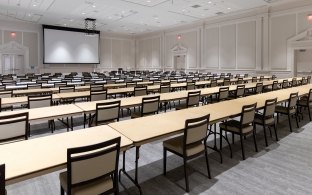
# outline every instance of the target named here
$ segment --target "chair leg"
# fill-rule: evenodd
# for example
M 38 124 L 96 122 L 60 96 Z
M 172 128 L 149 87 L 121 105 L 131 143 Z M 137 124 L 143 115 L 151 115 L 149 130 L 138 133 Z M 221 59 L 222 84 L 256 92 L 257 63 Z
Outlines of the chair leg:
M 232 144 L 236 143 L 235 142 L 234 133 L 232 133 Z
M 223 131 L 222 133 L 222 128 L 220 128 L 220 151 L 222 151 L 222 139 L 223 135 L 222 137 Z M 216 132 L 216 127 L 215 130 Z
M 245 154 L 243 140 L 243 136 L 244 135 L 240 134 L 240 138 L 242 153 L 242 157 L 244 161 L 245 159 Z
M 291 118 L 290 120 L 290 115 L 288 115 L 288 119 L 290 128 L 290 132 L 294 132 L 292 131 Z
M 274 127 L 273 125 L 275 134 L 276 140 L 277 141 L 279 141 L 278 137 L 277 132 L 276 124 L 274 122 Z
M 311 114 L 310 107 L 308 105 L 308 108 L 309 118 L 311 122 Z
M 188 179 L 187 166 L 187 162 L 185 158 L 184 159 L 184 168 L 185 178 L 186 188 L 186 192 L 189 192 L 189 183 Z
M 62 195 L 66 194 L 64 192 L 64 190 L 61 185 L 60 189 L 61 191 L 61 195 Z
M 253 136 L 255 148 L 255 151 L 258 152 L 258 149 L 256 139 L 256 133 L 254 128 L 253 132 Z
M 299 117 L 297 113 L 296 112 L 295 116 L 297 127 L 298 129 L 299 127 L 298 117 Z
M 209 165 L 208 156 L 207 147 L 205 143 L 205 153 L 206 163 L 208 175 L 208 178 L 211 179 L 210 166 Z
M 265 140 L 266 148 L 268 145 L 267 137 L 265 125 L 263 123 L 263 128 Z
M 166 167 L 167 155 L 167 151 L 164 147 L 163 152 L 163 175 L 166 175 Z

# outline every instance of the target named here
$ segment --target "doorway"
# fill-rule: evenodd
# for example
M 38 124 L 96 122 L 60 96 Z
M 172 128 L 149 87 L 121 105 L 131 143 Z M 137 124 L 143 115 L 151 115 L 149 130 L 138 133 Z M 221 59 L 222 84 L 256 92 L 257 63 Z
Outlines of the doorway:
M 1 58 L 2 60 L 2 74 L 24 74 L 24 55 L 10 54 L 2 54 Z
M 186 55 L 175 55 L 174 58 L 174 66 L 175 70 L 180 71 L 184 71 L 186 67 Z

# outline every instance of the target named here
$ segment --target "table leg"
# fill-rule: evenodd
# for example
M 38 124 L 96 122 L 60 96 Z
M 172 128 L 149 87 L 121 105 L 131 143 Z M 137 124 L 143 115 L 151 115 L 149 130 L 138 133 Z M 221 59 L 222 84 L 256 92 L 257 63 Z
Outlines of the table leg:
M 121 172 L 131 180 L 139 190 L 139 193 L 142 194 L 141 186 L 139 185 L 138 180 L 138 166 L 139 156 L 140 146 L 138 146 L 136 147 L 136 151 L 135 168 L 135 176 L 134 178 L 130 176 L 127 172 L 125 168 L 125 163 L 126 151 L 123 152 L 123 165 L 121 169 L 119 171 L 119 181 L 121 181 Z
M 211 132 L 211 128 L 208 135 L 208 136 L 213 133 L 214 135 L 214 146 L 211 146 L 213 147 L 207 145 L 207 147 L 217 152 L 218 154 L 219 152 L 220 158 L 220 162 L 222 165 L 223 161 L 222 155 L 221 150 L 222 149 L 218 149 L 217 144 L 217 137 L 216 126 L 216 122 L 214 125 L 214 132 Z M 222 136 L 221 134 L 220 136 Z M 220 140 L 221 142 L 221 139 Z

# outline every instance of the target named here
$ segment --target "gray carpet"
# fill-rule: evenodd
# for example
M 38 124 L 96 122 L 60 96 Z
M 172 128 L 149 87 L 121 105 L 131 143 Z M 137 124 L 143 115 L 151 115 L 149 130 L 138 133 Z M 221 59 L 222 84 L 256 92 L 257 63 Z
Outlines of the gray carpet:
M 281 121 L 278 125 L 278 133 L 280 141 L 276 143 L 273 138 L 268 137 L 269 147 L 265 147 L 262 128 L 258 126 L 257 140 L 258 144 L 259 152 L 255 153 L 252 136 L 245 139 L 246 160 L 242 162 L 239 139 L 232 145 L 233 153 L 232 160 L 227 145 L 223 150 L 223 164 L 220 164 L 218 154 L 210 150 L 209 159 L 212 176 L 212 180 L 207 178 L 207 172 L 204 158 L 200 157 L 189 162 L 189 177 L 191 194 L 257 194 L 261 195 L 266 194 L 293 194 L 300 195 L 312 193 L 312 125 L 308 120 L 308 114 L 304 113 L 305 120 L 301 121 L 299 129 L 294 128 L 295 133 L 290 133 L 286 117 L 281 117 Z M 167 168 L 168 173 L 166 177 L 162 175 L 162 141 L 157 141 L 149 144 L 143 145 L 139 162 L 139 180 L 144 194 L 166 194 L 175 195 L 186 194 L 184 190 L 185 186 L 183 167 L 183 160 L 176 156 L 168 153 Z M 7 185 L 8 194 L 21 195 L 53 195 L 60 194 L 59 181 L 58 176 L 59 172 L 53 173 L 8 186 Z M 122 176 L 120 187 L 121 194 L 138 194 L 138 190 L 133 185 L 125 176 Z M 33 138 L 52 134 L 46 130 L 47 124 L 41 124 L 31 125 L 35 135 L 31 137 Z M 131 149 L 127 154 L 126 164 L 130 174 L 134 175 L 134 149 Z M 82 128 L 81 123 L 82 118 L 75 118 L 76 130 Z M 58 129 L 55 133 L 62 133 L 67 131 L 57 122 Z M 212 144 L 212 135 L 209 139 L 209 144 Z M 292 125 L 295 127 L 294 119 Z

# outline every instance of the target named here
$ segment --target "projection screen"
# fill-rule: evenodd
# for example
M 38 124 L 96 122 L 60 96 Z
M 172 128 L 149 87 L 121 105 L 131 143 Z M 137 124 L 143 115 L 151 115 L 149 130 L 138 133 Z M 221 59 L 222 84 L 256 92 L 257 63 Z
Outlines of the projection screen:
M 43 63 L 46 64 L 99 64 L 100 62 L 99 49 L 100 32 L 94 30 L 95 34 L 91 36 L 87 36 L 84 29 L 67 28 L 54 26 L 43 25 L 43 32 L 44 54 Z

